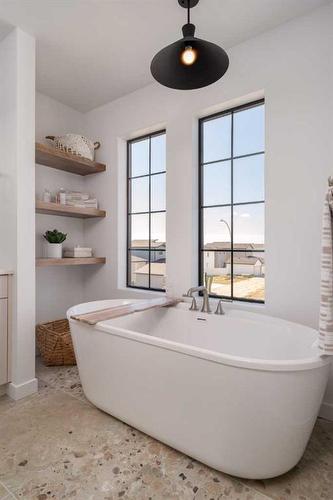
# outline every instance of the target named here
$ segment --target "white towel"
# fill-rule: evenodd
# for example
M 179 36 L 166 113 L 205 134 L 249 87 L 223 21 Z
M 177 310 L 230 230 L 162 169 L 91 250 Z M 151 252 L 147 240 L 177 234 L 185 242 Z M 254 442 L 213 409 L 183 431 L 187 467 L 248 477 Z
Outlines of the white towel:
M 319 339 L 318 346 L 322 355 L 333 355 L 333 251 L 332 216 L 333 198 L 332 189 L 329 189 L 325 199 L 323 214 L 322 229 L 322 242 L 321 265 L 320 307 L 319 332 Z

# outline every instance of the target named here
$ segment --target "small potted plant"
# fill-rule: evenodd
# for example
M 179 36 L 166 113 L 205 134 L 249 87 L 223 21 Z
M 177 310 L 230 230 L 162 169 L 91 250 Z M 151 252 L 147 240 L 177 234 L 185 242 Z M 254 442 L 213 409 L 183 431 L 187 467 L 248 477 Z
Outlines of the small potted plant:
M 47 257 L 50 258 L 62 258 L 62 243 L 66 240 L 67 234 L 65 234 L 61 232 L 56 229 L 52 230 L 54 231 L 47 230 L 43 236 L 47 242 Z

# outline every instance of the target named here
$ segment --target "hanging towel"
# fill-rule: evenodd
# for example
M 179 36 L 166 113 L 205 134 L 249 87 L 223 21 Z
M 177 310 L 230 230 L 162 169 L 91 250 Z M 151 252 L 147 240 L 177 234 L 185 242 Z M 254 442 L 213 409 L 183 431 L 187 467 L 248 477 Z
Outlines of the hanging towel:
M 333 189 L 330 188 L 325 198 L 322 226 L 322 242 L 321 265 L 320 307 L 319 332 L 319 339 L 318 346 L 322 355 L 333 355 L 333 227 L 332 220 L 333 198 Z

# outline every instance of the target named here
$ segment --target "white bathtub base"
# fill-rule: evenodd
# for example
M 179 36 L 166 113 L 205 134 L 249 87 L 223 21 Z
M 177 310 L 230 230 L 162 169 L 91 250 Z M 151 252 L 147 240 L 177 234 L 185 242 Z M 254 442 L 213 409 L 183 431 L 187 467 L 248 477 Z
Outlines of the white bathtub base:
M 263 479 L 279 476 L 294 467 L 302 456 L 311 433 L 319 410 L 328 377 L 329 365 L 315 367 L 311 370 L 281 371 L 248 369 L 224 364 L 142 342 L 98 329 L 85 326 L 72 320 L 71 329 L 81 380 L 86 397 L 97 407 L 158 440 L 222 472 L 249 479 Z

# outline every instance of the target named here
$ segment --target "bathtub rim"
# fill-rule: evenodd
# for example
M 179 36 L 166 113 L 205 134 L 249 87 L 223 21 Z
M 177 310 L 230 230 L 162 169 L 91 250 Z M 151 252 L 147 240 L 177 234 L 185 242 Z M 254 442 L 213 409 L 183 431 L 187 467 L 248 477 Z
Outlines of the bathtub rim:
M 93 326 L 89 326 L 71 318 L 70 316 L 75 313 L 75 309 L 94 304 L 100 303 L 106 301 L 94 301 L 76 305 L 70 308 L 67 312 L 67 317 L 70 323 L 74 323 L 78 326 L 93 330 L 95 329 L 111 335 L 124 338 L 133 341 L 175 352 L 224 365 L 252 370 L 280 372 L 306 371 L 324 367 L 330 365 L 331 361 L 331 357 L 320 355 L 308 358 L 281 360 L 268 360 L 257 358 L 249 358 L 222 353 L 199 347 L 181 343 L 155 336 L 105 324 L 107 322 L 100 322 Z M 140 301 L 143 299 L 109 299 L 109 301 L 117 301 L 134 302 Z M 276 320 L 290 324 L 291 322 L 274 318 Z M 140 311 L 139 314 L 145 314 L 145 311 Z M 107 321 L 112 323 L 112 320 Z

